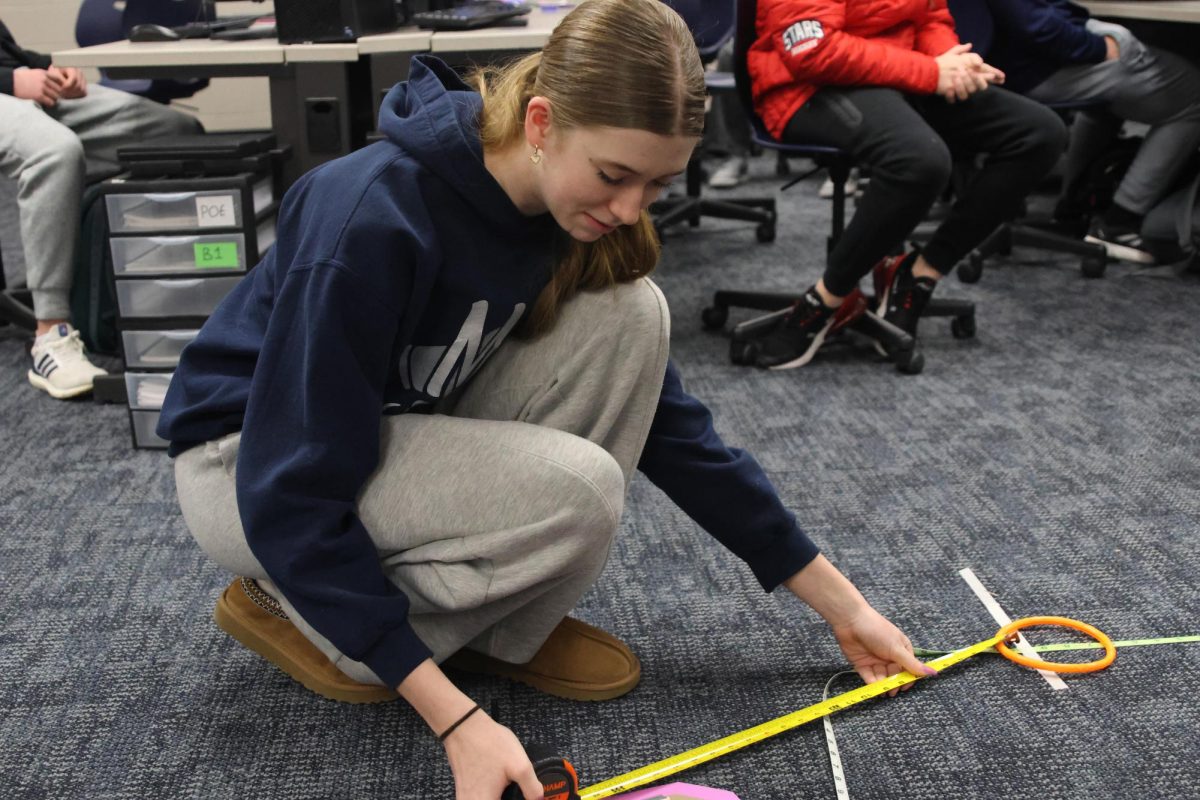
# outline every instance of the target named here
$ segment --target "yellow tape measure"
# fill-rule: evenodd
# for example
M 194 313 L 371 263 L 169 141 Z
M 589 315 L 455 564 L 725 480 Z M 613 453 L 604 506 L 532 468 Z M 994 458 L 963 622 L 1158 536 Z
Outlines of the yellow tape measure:
M 990 638 L 927 662 L 928 666 L 940 672 L 984 651 L 994 648 L 1011 660 L 1024 666 L 1061 672 L 1090 672 L 1105 668 L 1115 659 L 1116 650 L 1108 636 L 1092 626 L 1063 617 L 1031 617 L 1014 621 L 1006 625 Z M 580 800 L 598 800 L 650 784 L 852 706 L 918 680 L 919 676 L 905 671 L 879 681 L 860 687 L 775 719 L 640 768 L 581 790 L 579 794 Z M 1004 644 L 1016 638 L 1018 630 L 1043 624 L 1068 627 L 1091 636 L 1106 650 L 1100 660 L 1084 663 L 1059 663 L 1027 658 L 1014 652 Z

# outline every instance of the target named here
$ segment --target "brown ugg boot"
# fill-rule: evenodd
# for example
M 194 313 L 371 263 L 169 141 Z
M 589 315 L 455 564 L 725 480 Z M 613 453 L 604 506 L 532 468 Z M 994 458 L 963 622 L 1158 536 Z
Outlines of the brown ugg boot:
M 640 663 L 636 656 L 625 644 L 606 632 L 567 616 L 561 621 L 530 662 L 523 664 L 513 664 L 464 648 L 446 660 L 445 666 L 468 672 L 501 676 L 523 683 L 549 694 L 573 700 L 596 701 L 616 698 L 630 692 L 640 680 Z
M 224 591 L 216 604 L 214 618 L 218 626 L 246 647 L 262 656 L 309 689 L 325 698 L 348 703 L 376 703 L 394 700 L 399 697 L 394 690 L 385 686 L 359 683 L 344 674 L 291 623 L 280 605 L 250 578 L 236 578 Z

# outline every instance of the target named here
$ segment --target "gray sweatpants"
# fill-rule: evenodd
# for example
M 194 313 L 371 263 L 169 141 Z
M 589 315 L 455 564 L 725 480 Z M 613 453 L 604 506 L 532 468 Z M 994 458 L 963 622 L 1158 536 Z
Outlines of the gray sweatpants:
M 1065 186 L 1070 186 L 1115 136 L 1124 119 L 1146 124 L 1151 128 L 1113 198 L 1117 203 L 1129 210 L 1144 215 L 1166 193 L 1189 158 L 1200 146 L 1200 70 L 1178 55 L 1144 45 L 1126 27 L 1093 19 L 1087 21 L 1087 29 L 1098 36 L 1111 36 L 1119 43 L 1119 60 L 1063 67 L 1027 93 L 1029 97 L 1045 103 L 1107 102 L 1109 114 L 1080 113 L 1075 123 L 1066 165 Z
M 532 341 L 507 341 L 462 391 L 440 403 L 434 415 L 383 416 L 380 464 L 358 495 L 358 512 L 378 550 L 382 570 L 410 598 L 410 623 L 439 662 L 464 646 L 516 663 L 527 662 L 601 572 L 623 508 L 624 494 L 641 455 L 660 395 L 668 351 L 669 317 L 665 299 L 648 278 L 606 290 L 581 294 L 566 305 L 552 333 Z M 182 516 L 200 547 L 227 571 L 265 581 L 262 587 L 279 600 L 297 627 L 346 674 L 361 682 L 380 683 L 371 670 L 344 656 L 301 618 L 276 589 L 248 547 L 237 509 L 235 479 L 239 433 L 181 453 L 174 466 Z
M 89 85 L 86 97 L 59 101 L 54 107 L 44 108 L 35 102 L 0 93 L 0 173 L 16 182 L 21 234 L 26 267 L 26 281 L 31 293 L 36 316 L 40 319 L 68 319 L 75 242 L 85 179 L 118 172 L 116 149 L 124 144 L 158 136 L 201 132 L 196 119 L 150 100 L 97 85 Z

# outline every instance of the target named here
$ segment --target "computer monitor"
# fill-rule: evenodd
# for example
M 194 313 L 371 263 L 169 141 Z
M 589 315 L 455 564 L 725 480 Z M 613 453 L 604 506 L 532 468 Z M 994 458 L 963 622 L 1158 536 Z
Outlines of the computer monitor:
M 392 31 L 398 26 L 395 0 L 275 0 L 275 14 L 279 42 L 287 44 L 309 42 L 340 42 L 353 41 L 362 36 Z

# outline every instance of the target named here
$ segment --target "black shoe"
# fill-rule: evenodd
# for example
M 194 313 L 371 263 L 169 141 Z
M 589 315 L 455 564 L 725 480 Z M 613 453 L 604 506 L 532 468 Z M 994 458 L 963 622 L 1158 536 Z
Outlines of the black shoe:
M 1058 201 L 1052 213 L 1052 225 L 1038 226 L 1075 238 L 1082 238 L 1087 234 L 1092 216 L 1090 208 L 1076 201 L 1064 198 Z
M 903 256 L 892 256 L 884 259 L 877 264 L 873 271 L 877 305 L 876 314 L 915 338 L 920 317 L 931 298 L 937 282 L 932 278 L 914 278 L 913 269 L 917 256 L 915 251 Z
M 801 299 L 794 303 L 790 312 L 776 328 L 761 339 L 755 362 L 757 366 L 778 370 L 789 369 L 802 366 L 810 361 L 829 335 L 858 318 L 865 310 L 865 299 L 857 289 L 845 298 L 837 309 L 825 307 L 815 289 L 810 289 Z
M 1108 254 L 1112 258 L 1140 264 L 1156 264 L 1156 258 L 1147 249 L 1140 232 L 1140 225 L 1134 225 L 1108 222 L 1101 217 L 1093 220 L 1085 240 L 1104 246 Z

